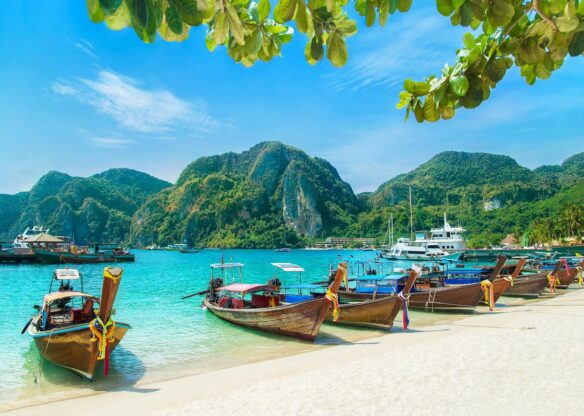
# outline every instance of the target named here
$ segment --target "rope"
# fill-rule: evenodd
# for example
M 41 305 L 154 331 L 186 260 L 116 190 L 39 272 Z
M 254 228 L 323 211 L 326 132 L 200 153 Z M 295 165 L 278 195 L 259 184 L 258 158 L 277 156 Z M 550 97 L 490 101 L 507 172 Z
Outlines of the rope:
M 89 323 L 89 328 L 93 335 L 91 339 L 92 343 L 98 341 L 98 353 L 97 360 L 104 360 L 104 375 L 107 376 L 109 368 L 109 343 L 113 342 L 114 340 L 113 334 L 115 329 L 115 322 L 110 318 L 105 326 L 99 315 Z
M 398 296 L 398 298 L 402 300 L 403 304 L 402 314 L 403 330 L 407 330 L 409 323 L 409 315 L 408 311 L 409 297 L 410 297 L 409 292 L 407 295 L 402 292 L 404 291 L 400 291 L 397 296 Z
M 558 285 L 560 280 L 551 273 L 547 275 L 549 284 L 550 290 L 550 291 L 553 295 L 555 293 L 555 289 Z
M 494 296 L 493 283 L 488 280 L 484 280 L 482 281 L 481 282 L 481 286 L 483 290 L 485 297 L 485 301 L 488 305 L 491 312 L 494 310 L 495 303 Z
M 434 306 L 437 289 L 432 290 L 431 288 L 428 293 L 428 299 L 425 304 L 425 309 L 427 312 L 428 308 L 429 303 L 431 306 L 431 312 L 434 312 Z
M 41 362 L 39 366 L 39 369 L 38 376 L 35 376 L 35 383 L 39 380 L 40 380 L 44 363 L 50 342 L 55 329 L 52 329 L 50 332 L 46 347 L 42 357 Z
M 325 297 L 328 301 L 333 303 L 333 322 L 337 322 L 339 318 L 340 312 L 338 299 L 338 295 L 332 292 L 333 291 L 329 288 L 326 293 Z
M 515 286 L 514 285 L 514 277 L 511 275 L 504 277 L 503 279 L 509 282 L 511 287 Z

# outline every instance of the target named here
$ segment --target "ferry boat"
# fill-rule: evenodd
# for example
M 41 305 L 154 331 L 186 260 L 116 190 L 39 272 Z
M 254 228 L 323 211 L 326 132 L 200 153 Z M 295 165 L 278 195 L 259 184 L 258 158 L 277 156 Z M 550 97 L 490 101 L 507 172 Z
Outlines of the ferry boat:
M 429 235 L 425 232 L 417 232 L 414 242 L 407 238 L 399 238 L 396 244 L 390 246 L 382 250 L 381 256 L 391 260 L 401 260 L 430 261 L 441 258 L 455 252 L 459 252 L 466 249 L 466 242 L 462 234 L 467 230 L 461 227 L 453 227 L 448 223 L 446 213 L 444 213 L 444 227 L 431 229 Z
M 49 234 L 49 228 L 46 229 L 41 226 L 33 226 L 31 230 L 28 226 L 22 234 L 17 236 L 13 242 L 12 247 L 12 252 L 15 254 L 33 254 L 32 248 L 30 246 L 25 240 L 42 233 Z

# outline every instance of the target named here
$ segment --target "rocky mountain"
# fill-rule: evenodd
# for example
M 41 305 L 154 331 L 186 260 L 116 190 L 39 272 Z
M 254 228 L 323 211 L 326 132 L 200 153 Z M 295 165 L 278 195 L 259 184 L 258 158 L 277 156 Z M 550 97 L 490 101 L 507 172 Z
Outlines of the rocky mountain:
M 240 154 L 230 153 L 200 158 L 186 167 L 174 186 L 149 199 L 134 216 L 131 235 L 133 241 L 142 244 L 153 243 L 164 244 L 179 242 L 200 246 L 235 247 L 259 247 L 294 246 L 302 244 L 302 237 L 320 237 L 343 232 L 359 211 L 359 204 L 350 186 L 342 181 L 336 169 L 325 160 L 309 156 L 301 150 L 276 142 L 263 142 Z
M 0 195 L 0 241 L 12 241 L 17 234 L 34 225 L 42 225 L 49 228 L 52 234 L 70 236 L 77 242 L 82 243 L 93 241 L 122 241 L 127 239 L 133 215 L 149 196 L 157 193 L 171 184 L 144 173 L 129 169 L 112 169 L 87 178 L 73 177 L 65 173 L 52 171 L 40 178 L 30 191 L 12 195 Z

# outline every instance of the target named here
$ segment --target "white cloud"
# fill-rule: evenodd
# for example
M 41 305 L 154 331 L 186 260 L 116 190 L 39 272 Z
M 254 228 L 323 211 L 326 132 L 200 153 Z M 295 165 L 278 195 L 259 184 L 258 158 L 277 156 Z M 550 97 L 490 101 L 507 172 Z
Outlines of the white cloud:
M 67 83 L 63 81 L 55 82 L 52 87 L 53 91 L 60 95 L 71 96 L 81 102 L 92 106 L 101 113 L 111 117 L 128 130 L 144 133 L 168 133 L 178 130 L 187 130 L 191 132 L 207 132 L 217 127 L 220 123 L 210 115 L 206 102 L 200 98 L 191 102 L 180 99 L 167 89 L 147 89 L 136 79 L 109 71 L 101 70 L 95 79 L 79 78 L 74 82 Z
M 95 52 L 95 49 L 93 45 L 88 41 L 82 38 L 78 38 L 80 39 L 77 41 L 72 42 L 74 46 L 81 50 L 84 53 L 94 59 L 97 60 L 99 59 Z
M 98 147 L 109 148 L 126 148 L 132 144 L 136 141 L 129 139 L 116 138 L 100 137 L 95 137 L 91 139 L 94 146 Z

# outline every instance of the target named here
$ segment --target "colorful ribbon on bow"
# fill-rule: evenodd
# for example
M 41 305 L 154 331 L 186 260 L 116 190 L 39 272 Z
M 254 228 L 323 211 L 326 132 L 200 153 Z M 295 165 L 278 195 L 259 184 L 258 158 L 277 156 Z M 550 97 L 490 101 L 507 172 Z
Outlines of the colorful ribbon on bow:
M 338 295 L 332 292 L 333 291 L 329 288 L 326 293 L 325 298 L 329 301 L 333 303 L 333 322 L 337 322 L 339 318 L 340 312 L 338 299 Z
M 99 316 L 90 322 L 89 328 L 93 335 L 91 339 L 92 343 L 98 341 L 98 353 L 97 360 L 104 360 L 104 375 L 108 376 L 109 368 L 109 343 L 113 342 L 114 340 L 113 334 L 115 329 L 115 322 L 110 318 L 105 325 Z
M 406 295 L 401 291 L 397 294 L 398 298 L 402 300 L 403 304 L 402 310 L 402 314 L 403 330 L 407 330 L 410 321 L 409 320 L 408 303 L 409 305 L 409 293 Z
M 577 277 L 579 286 L 583 286 L 583 271 L 581 267 L 579 266 L 576 267 L 576 268 L 578 271 Z
M 559 281 L 560 280 L 551 273 L 547 275 L 548 279 L 548 280 L 550 288 L 550 292 L 553 294 L 555 293 L 555 289 L 557 285 L 558 287 Z
M 481 286 L 483 290 L 485 298 L 485 301 L 488 305 L 491 312 L 492 310 L 493 312 L 495 303 L 494 296 L 493 283 L 488 280 L 484 280 L 482 281 L 481 282 Z
M 514 279 L 512 275 L 511 275 L 504 277 L 504 281 L 505 280 L 509 282 L 511 287 L 515 286 L 514 285 Z

